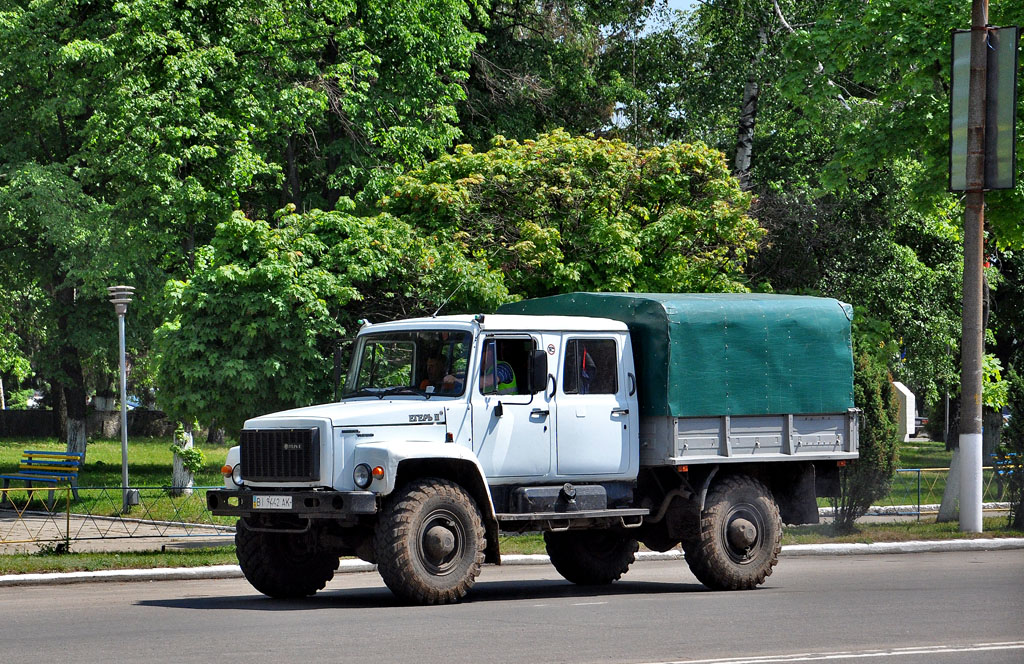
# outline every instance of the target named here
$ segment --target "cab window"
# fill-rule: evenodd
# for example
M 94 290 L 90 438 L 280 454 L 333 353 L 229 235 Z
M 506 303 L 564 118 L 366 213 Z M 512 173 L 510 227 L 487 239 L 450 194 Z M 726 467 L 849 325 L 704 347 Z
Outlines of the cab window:
M 505 338 L 487 337 L 484 342 L 481 359 L 479 389 L 482 394 L 528 394 L 527 383 L 528 364 L 530 353 L 537 346 L 531 337 L 513 338 Z
M 617 373 L 618 366 L 615 340 L 611 339 L 586 339 L 578 338 L 567 341 L 562 377 L 562 386 L 564 394 L 614 394 L 618 392 Z

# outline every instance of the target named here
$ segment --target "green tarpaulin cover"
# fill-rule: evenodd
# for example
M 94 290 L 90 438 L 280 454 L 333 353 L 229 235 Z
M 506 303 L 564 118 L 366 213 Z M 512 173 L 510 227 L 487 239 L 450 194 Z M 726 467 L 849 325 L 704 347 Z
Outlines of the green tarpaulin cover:
M 749 294 L 572 293 L 502 305 L 497 313 L 511 314 L 592 316 L 620 320 L 629 326 L 637 371 L 639 408 L 642 415 L 686 417 L 740 415 L 838 413 L 853 407 L 853 370 L 851 336 L 852 306 L 834 299 L 800 296 Z

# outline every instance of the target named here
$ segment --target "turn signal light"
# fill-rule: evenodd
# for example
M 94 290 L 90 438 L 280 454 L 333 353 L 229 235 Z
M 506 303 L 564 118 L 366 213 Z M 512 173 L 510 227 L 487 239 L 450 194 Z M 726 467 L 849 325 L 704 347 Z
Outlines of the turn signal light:
M 384 477 L 385 471 L 383 467 L 377 466 L 372 469 L 372 476 L 376 479 L 380 479 Z
M 847 463 L 845 460 L 841 460 L 837 462 L 837 465 L 840 467 L 844 467 L 848 464 Z
M 232 466 L 228 465 L 224 465 L 221 469 L 221 473 L 226 476 L 232 474 Z

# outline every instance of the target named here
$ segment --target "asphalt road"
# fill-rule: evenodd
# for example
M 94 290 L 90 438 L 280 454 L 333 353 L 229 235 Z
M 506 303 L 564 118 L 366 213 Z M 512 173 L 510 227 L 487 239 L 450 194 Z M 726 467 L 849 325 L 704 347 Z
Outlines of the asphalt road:
M 242 579 L 0 588 L 0 651 L 5 661 L 143 662 L 236 661 L 267 662 L 459 662 L 656 662 L 697 660 L 707 662 L 851 662 L 865 659 L 896 664 L 1024 662 L 1024 550 L 1009 551 L 793 558 L 783 560 L 766 585 L 755 591 L 732 593 L 706 592 L 680 562 L 641 562 L 617 584 L 599 589 L 578 588 L 560 579 L 550 566 L 486 568 L 469 600 L 461 605 L 441 607 L 400 607 L 375 573 L 341 574 L 315 597 L 295 602 L 272 601 L 257 594 Z

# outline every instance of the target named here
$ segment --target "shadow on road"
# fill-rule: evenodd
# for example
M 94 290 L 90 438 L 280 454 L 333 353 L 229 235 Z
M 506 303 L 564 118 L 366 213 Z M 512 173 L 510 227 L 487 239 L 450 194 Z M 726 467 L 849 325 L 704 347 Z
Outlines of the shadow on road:
M 422 608 L 401 603 L 387 588 L 356 588 L 352 589 L 325 590 L 312 597 L 292 600 L 277 600 L 255 593 L 251 595 L 214 597 L 184 597 L 177 599 L 141 600 L 135 604 L 141 606 L 182 609 L 219 610 L 278 611 L 385 608 L 395 607 Z M 694 583 L 619 582 L 608 586 L 578 586 L 562 580 L 478 582 L 463 603 L 476 603 L 510 601 L 532 601 L 552 599 L 593 599 L 626 595 L 643 595 L 708 592 L 704 586 Z

